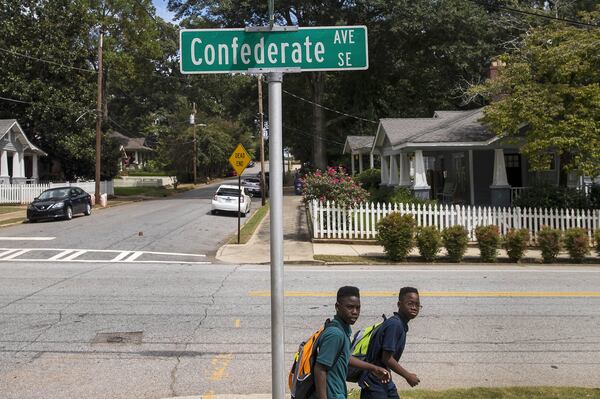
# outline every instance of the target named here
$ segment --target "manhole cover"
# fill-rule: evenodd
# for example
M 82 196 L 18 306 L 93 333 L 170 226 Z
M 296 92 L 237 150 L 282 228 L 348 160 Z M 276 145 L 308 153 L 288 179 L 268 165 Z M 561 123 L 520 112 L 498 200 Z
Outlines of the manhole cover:
M 134 332 L 113 332 L 97 333 L 92 342 L 94 344 L 141 344 L 143 333 L 142 331 L 138 331 Z

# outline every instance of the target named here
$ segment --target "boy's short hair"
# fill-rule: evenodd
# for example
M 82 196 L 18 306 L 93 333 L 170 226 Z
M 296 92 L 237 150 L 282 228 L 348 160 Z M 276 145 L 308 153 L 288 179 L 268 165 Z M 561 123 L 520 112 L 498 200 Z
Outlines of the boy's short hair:
M 406 295 L 410 293 L 414 293 L 418 295 L 419 295 L 419 293 L 417 289 L 413 287 L 404 287 L 400 289 L 398 299 L 400 300 Z
M 337 301 L 339 302 L 342 298 L 351 297 L 359 297 L 360 299 L 360 293 L 358 288 L 353 286 L 343 286 L 338 289 L 337 294 Z

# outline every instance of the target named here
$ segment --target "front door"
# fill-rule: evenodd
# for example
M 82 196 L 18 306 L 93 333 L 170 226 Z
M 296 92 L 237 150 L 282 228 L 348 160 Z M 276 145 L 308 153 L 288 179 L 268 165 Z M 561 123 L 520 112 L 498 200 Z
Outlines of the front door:
M 504 154 L 505 162 L 508 184 L 512 187 L 522 187 L 522 176 L 521 163 L 522 159 L 520 154 Z

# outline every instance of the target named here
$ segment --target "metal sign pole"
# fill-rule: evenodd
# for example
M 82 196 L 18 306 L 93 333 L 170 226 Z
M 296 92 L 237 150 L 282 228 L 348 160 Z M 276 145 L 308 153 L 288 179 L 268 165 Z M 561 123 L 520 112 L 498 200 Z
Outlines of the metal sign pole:
M 240 244 L 240 229 L 241 209 L 241 199 L 243 194 L 241 184 L 241 174 L 238 174 L 238 187 L 239 191 L 238 202 L 238 213 L 237 217 L 238 221 L 238 229 L 237 244 Z
M 272 352 L 272 398 L 277 399 L 285 399 L 285 381 L 284 372 L 285 368 L 284 329 L 284 322 L 283 269 L 284 265 L 283 258 L 283 183 L 282 152 L 282 88 L 283 72 L 269 72 L 268 80 L 269 134 L 269 158 L 270 171 L 269 175 L 270 189 L 270 235 L 271 267 L 270 271 L 271 283 L 271 330 Z

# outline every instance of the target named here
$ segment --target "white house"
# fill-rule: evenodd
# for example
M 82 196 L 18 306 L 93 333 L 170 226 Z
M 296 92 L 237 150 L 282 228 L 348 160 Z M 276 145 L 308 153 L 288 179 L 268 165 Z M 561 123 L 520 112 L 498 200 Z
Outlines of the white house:
M 117 131 L 112 130 L 108 132 L 108 136 L 118 142 L 120 147 L 121 156 L 120 170 L 127 169 L 141 169 L 150 158 L 154 150 L 146 145 L 146 138 L 142 137 L 135 138 L 129 137 Z
M 16 119 L 0 119 L 0 184 L 23 184 L 29 182 L 37 183 L 39 178 L 38 171 L 38 157 L 47 155 L 44 151 L 32 144 L 27 137 Z
M 548 171 L 534 172 L 529 170 L 527 159 L 520 154 L 518 142 L 501 139 L 485 127 L 480 121 L 483 116 L 482 108 L 465 111 L 435 111 L 433 118 L 381 118 L 371 152 L 381 155 L 381 184 L 392 186 L 403 186 L 411 188 L 415 196 L 426 199 L 436 199 L 448 202 L 476 205 L 487 205 L 506 206 L 510 205 L 512 196 L 524 187 L 542 182 L 558 185 L 559 173 L 558 157 L 554 156 Z M 410 172 L 411 162 L 414 167 L 414 176 Z
M 369 162 L 370 168 L 374 168 L 374 159 L 371 150 L 373 146 L 374 136 L 347 136 L 344 146 L 343 154 L 351 154 L 351 172 L 353 177 L 356 171 L 355 164 L 355 158 L 358 158 L 359 173 L 363 173 L 363 157 L 367 155 L 369 156 Z

